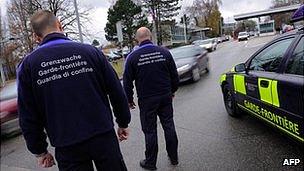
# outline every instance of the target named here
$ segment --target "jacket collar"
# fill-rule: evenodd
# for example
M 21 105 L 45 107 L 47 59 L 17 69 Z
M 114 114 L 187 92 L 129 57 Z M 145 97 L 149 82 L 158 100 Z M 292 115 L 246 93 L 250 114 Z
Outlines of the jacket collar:
M 39 44 L 40 46 L 50 41 L 57 40 L 57 39 L 61 39 L 70 40 L 70 39 L 66 37 L 63 33 L 55 32 L 53 33 L 51 33 L 47 35 L 43 38 L 43 41 Z
M 139 47 L 147 44 L 153 44 L 150 40 L 146 40 L 142 42 L 141 42 L 139 46 Z

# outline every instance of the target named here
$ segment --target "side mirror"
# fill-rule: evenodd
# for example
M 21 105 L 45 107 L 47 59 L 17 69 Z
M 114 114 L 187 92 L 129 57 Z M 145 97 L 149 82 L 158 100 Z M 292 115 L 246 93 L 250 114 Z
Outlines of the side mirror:
M 235 72 L 242 72 L 246 71 L 246 67 L 244 63 L 242 63 L 235 66 Z

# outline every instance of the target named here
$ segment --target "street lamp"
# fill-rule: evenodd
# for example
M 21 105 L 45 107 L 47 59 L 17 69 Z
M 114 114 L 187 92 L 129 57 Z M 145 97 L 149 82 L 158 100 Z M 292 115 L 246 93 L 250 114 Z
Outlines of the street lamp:
M 79 34 L 80 42 L 83 43 L 83 39 L 81 27 L 80 22 L 78 9 L 77 0 L 74 0 L 74 3 L 76 15 L 76 19 L 77 21 Z

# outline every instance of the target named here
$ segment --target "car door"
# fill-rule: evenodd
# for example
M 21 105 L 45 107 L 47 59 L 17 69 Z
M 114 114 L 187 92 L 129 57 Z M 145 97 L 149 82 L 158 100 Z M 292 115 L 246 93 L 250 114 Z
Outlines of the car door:
M 195 46 L 193 49 L 193 54 L 196 59 L 198 67 L 200 71 L 201 72 L 204 68 L 204 61 L 203 56 L 204 48 L 198 47 L 200 46 Z
M 241 107 L 252 113 L 259 118 L 273 125 L 279 125 L 279 117 L 283 118 L 284 114 L 277 114 L 277 110 L 280 106 L 280 102 L 278 96 L 278 83 L 277 78 L 279 75 L 278 71 L 279 71 L 283 59 L 287 57 L 289 49 L 295 39 L 295 36 L 285 37 L 286 38 L 279 39 L 269 44 L 252 57 L 247 63 L 247 70 L 245 73 L 234 76 L 234 79 L 236 90 L 240 89 L 238 94 L 243 94 L 238 96 L 237 100 L 240 106 Z
M 260 103 L 258 102 L 264 103 L 268 105 L 277 105 L 277 103 L 273 97 L 276 94 L 272 94 L 272 89 L 275 89 L 277 85 L 275 79 L 278 75 L 278 70 L 281 62 L 287 53 L 286 53 L 289 47 L 292 43 L 295 37 L 289 37 L 287 38 L 278 40 L 272 43 L 266 47 L 252 58 L 251 58 L 250 62 L 248 66 L 248 70 L 245 76 L 245 85 L 247 92 L 247 97 L 255 102 Z
M 239 73 L 234 76 L 234 86 L 237 93 L 244 96 L 238 96 L 237 101 L 242 103 L 245 99 L 255 103 L 263 103 L 272 105 L 276 105 L 275 100 L 273 103 L 272 92 L 272 87 L 275 88 L 276 84 L 275 79 L 278 75 L 277 71 L 283 58 L 284 58 L 288 48 L 291 44 L 295 37 L 290 37 L 278 40 L 273 42 L 266 47 L 261 50 L 251 58 L 249 60 L 247 63 L 247 71 L 243 73 Z
M 304 142 L 303 135 L 303 126 L 304 121 L 303 119 L 304 111 L 303 107 L 304 99 L 304 41 L 304 36 L 302 35 L 298 40 L 291 53 L 290 57 L 286 61 L 283 72 L 275 79 L 278 81 L 277 90 L 278 88 L 278 94 L 280 105 L 278 109 L 278 113 L 284 113 L 287 117 L 289 121 L 288 126 L 291 135 L 302 142 Z

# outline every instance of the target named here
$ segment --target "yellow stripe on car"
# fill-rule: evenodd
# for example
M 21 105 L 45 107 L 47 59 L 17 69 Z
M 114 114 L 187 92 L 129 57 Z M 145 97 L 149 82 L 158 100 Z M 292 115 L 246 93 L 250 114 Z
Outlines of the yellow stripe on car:
M 238 106 L 252 114 L 257 117 L 276 127 L 280 129 L 278 130 L 280 130 L 297 139 L 302 142 L 304 142 L 304 139 L 301 137 L 287 130 L 281 126 L 272 122 L 256 113 L 247 108 L 240 104 L 237 104 Z
M 272 90 L 271 92 L 272 85 L 271 87 L 272 80 L 267 79 L 263 78 L 258 78 L 258 84 L 260 97 L 263 102 L 268 102 L 266 103 L 272 104 L 272 92 L 271 94 Z M 266 87 L 262 87 L 261 84 L 262 81 L 264 81 L 268 82 L 269 85 Z
M 239 75 L 235 74 L 233 78 L 234 88 L 235 91 L 240 93 L 246 95 L 245 79 L 245 76 L 243 75 Z
M 220 84 L 222 85 L 223 82 L 226 81 L 226 74 L 222 74 L 220 78 Z
M 279 97 L 278 94 L 277 85 L 278 81 L 277 80 L 273 80 L 264 78 L 258 78 L 258 87 L 260 96 L 260 100 L 267 103 L 271 104 L 277 107 L 280 107 Z M 261 81 L 265 81 L 269 83 L 268 87 L 262 87 L 261 85 Z
M 272 80 L 272 97 L 273 105 L 277 107 L 280 107 L 279 97 L 278 94 L 277 85 L 278 81 L 274 80 L 273 82 Z

